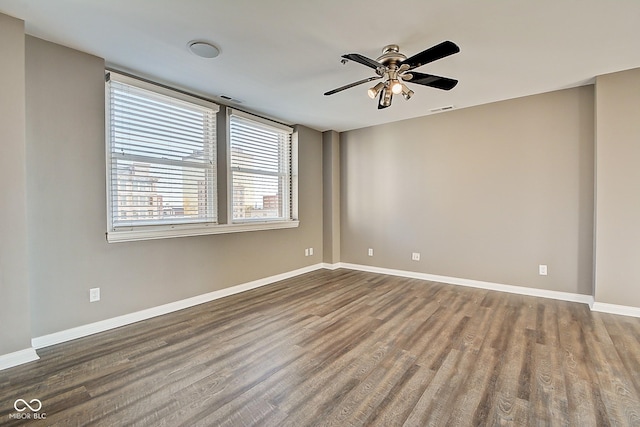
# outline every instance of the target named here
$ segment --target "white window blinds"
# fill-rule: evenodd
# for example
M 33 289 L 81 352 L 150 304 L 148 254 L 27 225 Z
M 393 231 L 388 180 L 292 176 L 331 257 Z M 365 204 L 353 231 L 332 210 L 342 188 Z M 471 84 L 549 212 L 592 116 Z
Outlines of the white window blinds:
M 273 220 L 292 220 L 292 169 L 291 128 L 232 109 L 229 119 L 230 141 L 230 161 L 232 196 L 232 222 L 268 221 Z
M 108 89 L 108 134 L 107 138 L 108 188 L 110 230 L 142 226 L 206 223 L 217 222 L 216 196 L 216 114 L 219 107 L 215 104 L 111 73 Z

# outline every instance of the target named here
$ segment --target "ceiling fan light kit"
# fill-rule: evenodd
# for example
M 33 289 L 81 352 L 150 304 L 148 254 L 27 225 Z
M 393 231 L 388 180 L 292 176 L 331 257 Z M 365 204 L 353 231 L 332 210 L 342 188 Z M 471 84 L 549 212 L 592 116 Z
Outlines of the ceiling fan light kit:
M 381 56 L 374 60 L 356 53 L 342 55 L 341 63 L 350 60 L 374 69 L 377 75 L 348 84 L 327 92 L 323 95 L 331 95 L 358 85 L 370 82 L 374 80 L 385 79 L 367 90 L 368 96 L 374 100 L 379 94 L 378 109 L 388 108 L 391 104 L 393 95 L 401 94 L 405 100 L 409 100 L 414 93 L 404 82 L 418 84 L 444 90 L 450 90 L 457 85 L 458 81 L 454 79 L 411 71 L 416 68 L 434 61 L 459 52 L 459 47 L 451 41 L 445 41 L 408 58 L 399 51 L 398 45 L 388 45 L 383 48 Z
M 391 105 L 392 95 L 392 91 L 388 90 L 385 88 L 381 94 L 379 102 L 379 107 L 377 108 L 385 108 Z
M 402 91 L 402 86 L 400 82 L 396 79 L 394 80 L 390 80 L 391 93 L 396 94 L 396 95 L 401 93 Z
M 414 93 L 414 91 L 410 90 L 403 82 L 402 87 L 402 94 L 405 100 L 409 100 Z
M 368 90 L 368 95 L 371 99 L 375 99 L 375 98 L 380 92 L 384 87 L 386 85 L 382 82 L 378 82 L 376 85 L 369 89 Z

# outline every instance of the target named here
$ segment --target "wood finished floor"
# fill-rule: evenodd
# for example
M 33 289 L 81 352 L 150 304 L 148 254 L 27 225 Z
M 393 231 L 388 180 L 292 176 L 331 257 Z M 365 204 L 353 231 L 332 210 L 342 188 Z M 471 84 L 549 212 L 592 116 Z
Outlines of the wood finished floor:
M 640 425 L 640 319 L 591 312 L 586 305 L 346 270 L 320 270 L 268 286 L 100 334 L 39 350 L 41 360 L 0 372 L 0 425 L 25 425 L 10 417 L 15 399 L 40 399 L 48 419 L 26 425 L 257 426 L 401 426 L 534 425 L 575 426 Z

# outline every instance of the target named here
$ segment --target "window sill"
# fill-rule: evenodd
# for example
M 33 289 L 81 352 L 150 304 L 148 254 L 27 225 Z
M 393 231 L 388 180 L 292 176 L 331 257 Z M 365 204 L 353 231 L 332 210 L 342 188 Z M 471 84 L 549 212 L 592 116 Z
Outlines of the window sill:
M 203 224 L 150 227 L 132 227 L 113 231 L 106 233 L 107 242 L 111 243 L 161 239 L 180 237 L 198 236 L 216 234 L 223 234 L 254 231 L 295 228 L 299 226 L 299 220 L 291 221 L 269 221 L 233 224 Z

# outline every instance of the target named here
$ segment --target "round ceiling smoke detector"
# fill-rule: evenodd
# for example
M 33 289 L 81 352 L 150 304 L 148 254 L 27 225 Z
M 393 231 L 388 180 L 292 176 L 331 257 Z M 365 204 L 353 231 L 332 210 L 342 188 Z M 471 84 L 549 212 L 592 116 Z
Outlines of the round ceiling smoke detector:
M 218 48 L 212 44 L 206 41 L 198 40 L 191 40 L 187 45 L 190 51 L 196 55 L 203 58 L 214 58 L 218 56 L 220 52 Z

